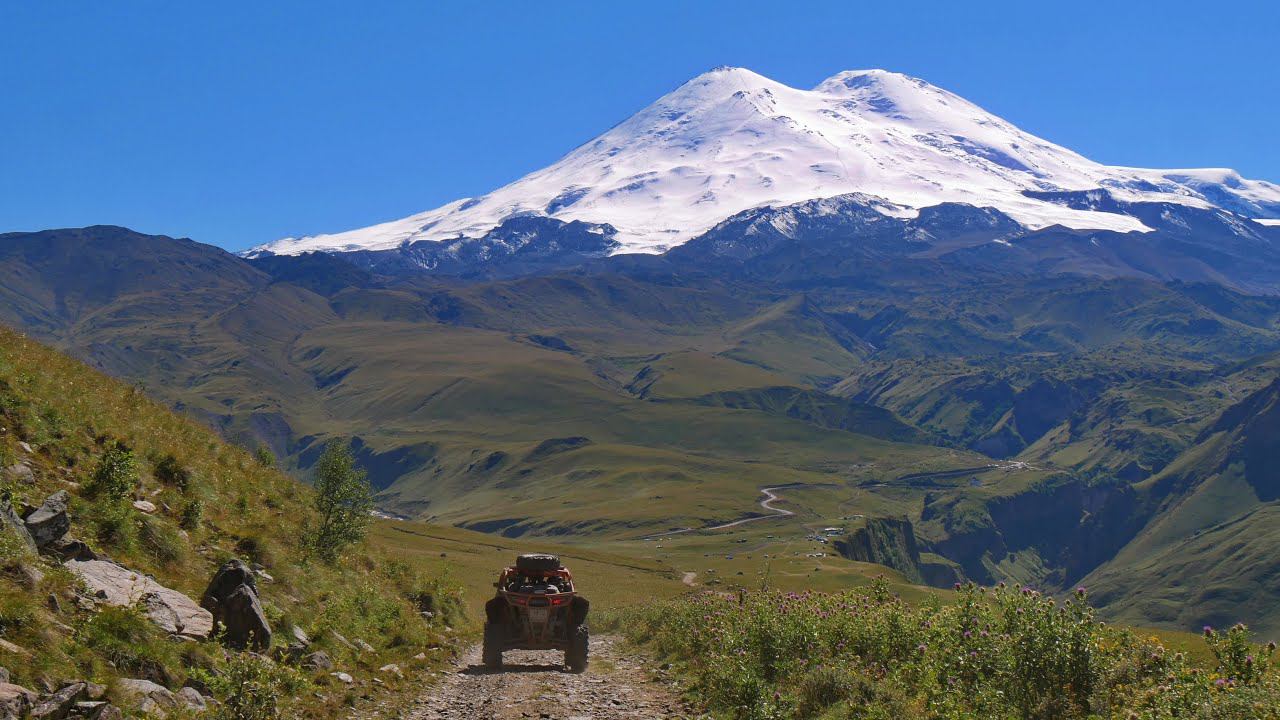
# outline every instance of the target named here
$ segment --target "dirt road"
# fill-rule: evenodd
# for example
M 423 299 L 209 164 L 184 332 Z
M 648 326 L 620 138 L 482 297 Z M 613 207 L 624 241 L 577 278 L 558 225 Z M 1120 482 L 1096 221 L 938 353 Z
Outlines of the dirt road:
M 667 682 L 654 678 L 654 669 L 646 665 L 643 658 L 631 656 L 615 636 L 592 637 L 590 666 L 585 674 L 571 674 L 563 671 L 563 653 L 510 651 L 505 654 L 503 672 L 489 672 L 480 664 L 480 650 L 477 646 L 468 651 L 443 681 L 418 700 L 404 716 L 412 720 L 521 720 L 528 718 L 555 720 L 661 720 L 697 717 L 688 712 Z
M 699 528 L 684 528 L 668 531 L 648 536 L 644 539 L 654 539 L 673 536 L 700 530 L 707 531 L 714 531 L 736 527 L 747 523 L 770 519 L 775 519 L 794 515 L 793 511 L 776 507 L 772 504 L 781 500 L 775 491 L 794 486 L 788 486 L 766 487 L 759 489 L 765 498 L 759 502 L 760 507 L 767 510 L 770 514 L 754 515 L 727 523 Z

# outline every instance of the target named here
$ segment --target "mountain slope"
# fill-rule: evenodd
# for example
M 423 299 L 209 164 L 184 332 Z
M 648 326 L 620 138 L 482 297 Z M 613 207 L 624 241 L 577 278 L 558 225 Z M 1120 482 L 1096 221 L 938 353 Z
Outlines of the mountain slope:
M 308 560 L 300 538 L 315 518 L 311 490 L 243 450 L 226 444 L 208 429 L 147 399 L 136 387 L 113 379 L 0 325 L 0 506 L 30 519 L 30 511 L 55 492 L 66 494 L 69 536 L 86 544 L 88 550 L 198 602 L 218 567 L 234 556 L 254 565 L 259 598 L 272 626 L 272 656 L 297 667 L 303 653 L 285 651 L 300 642 L 292 627 L 311 636 L 305 652 L 321 650 L 358 677 L 391 661 L 411 672 L 426 665 L 411 659 L 416 653 L 449 644 L 443 616 L 432 621 L 418 612 L 428 603 L 455 623 L 462 619 L 455 591 L 423 572 L 420 565 L 392 559 L 381 548 L 359 547 L 360 561 L 330 565 Z M 186 681 L 223 674 L 231 657 L 215 640 L 179 642 L 142 613 L 150 598 L 128 608 L 110 606 L 80 587 L 71 572 L 47 546 L 39 556 L 15 543 L 11 525 L 0 519 L 0 606 L 3 610 L 1 658 L 7 681 L 38 689 L 61 688 L 74 677 L 109 686 L 112 700 L 123 703 L 116 680 L 143 678 L 177 691 Z M 337 718 L 349 712 L 339 684 L 323 671 L 302 670 L 307 677 L 337 693 L 295 693 L 282 699 L 281 717 Z M 114 452 L 113 472 L 127 488 L 127 496 L 117 499 L 95 490 L 94 477 Z M 372 644 L 367 654 L 336 639 L 333 629 Z
M 608 224 L 617 229 L 615 252 L 659 252 L 687 241 L 728 216 L 753 207 L 786 204 L 856 192 L 882 197 L 905 207 L 902 212 L 947 202 L 997 207 L 1031 229 L 1049 226 L 1124 231 L 1147 229 L 1140 219 L 1126 214 L 1056 203 L 1038 193 L 1106 189 L 1124 200 L 1215 206 L 1249 217 L 1280 218 L 1280 187 L 1219 169 L 1162 171 L 1104 166 L 1023 131 L 958 96 L 915 78 L 881 70 L 842 71 L 810 90 L 792 88 L 741 68 L 717 68 L 688 82 L 550 166 L 481 197 L 466 199 L 400 220 L 337 234 L 285 239 L 256 248 L 253 253 L 296 254 L 311 251 L 389 250 L 417 242 L 481 237 L 508 219 L 525 215 Z

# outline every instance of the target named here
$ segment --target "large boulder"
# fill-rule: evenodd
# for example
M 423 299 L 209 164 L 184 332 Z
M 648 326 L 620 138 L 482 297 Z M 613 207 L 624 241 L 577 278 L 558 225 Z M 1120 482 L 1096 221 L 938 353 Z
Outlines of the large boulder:
M 70 499 L 68 493 L 64 490 L 49 496 L 42 505 L 24 519 L 26 528 L 37 548 L 42 549 L 53 544 L 65 535 L 70 528 L 71 524 L 67 512 L 67 506 Z
M 7 720 L 25 717 L 27 712 L 36 704 L 38 697 L 35 693 L 23 687 L 5 682 L 0 684 L 0 720 Z
M 150 715 L 163 716 L 178 707 L 179 703 L 175 694 L 163 686 L 151 681 L 142 679 L 121 679 L 115 685 L 115 699 L 122 707 Z
M 138 606 L 150 620 L 171 634 L 186 639 L 205 639 L 212 633 L 214 620 L 212 614 L 181 593 L 161 585 L 152 579 L 111 562 L 100 560 L 72 560 L 65 563 L 66 567 L 76 574 L 98 601 L 117 606 Z
M 235 559 L 226 563 L 215 573 L 200 603 L 225 630 L 224 640 L 229 646 L 241 649 L 265 650 L 270 645 L 272 632 L 260 602 L 252 570 L 242 561 Z

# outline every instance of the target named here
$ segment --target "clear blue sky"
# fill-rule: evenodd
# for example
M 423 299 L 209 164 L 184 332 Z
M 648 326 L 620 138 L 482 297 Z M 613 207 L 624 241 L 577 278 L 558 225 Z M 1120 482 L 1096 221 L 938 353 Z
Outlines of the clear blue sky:
M 426 210 L 453 199 L 483 193 L 547 164 L 698 73 L 720 64 L 739 65 L 794 86 L 807 87 L 842 69 L 880 67 L 916 75 L 964 96 L 1024 128 L 1105 163 L 1155 167 L 1230 166 L 1251 177 L 1280 181 L 1280 10 L 1274 2 L 1057 3 L 659 2 L 632 3 L 142 2 L 104 3 L 0 0 L 0 232 L 105 223 L 191 238 L 237 250 L 279 237 L 353 228 Z

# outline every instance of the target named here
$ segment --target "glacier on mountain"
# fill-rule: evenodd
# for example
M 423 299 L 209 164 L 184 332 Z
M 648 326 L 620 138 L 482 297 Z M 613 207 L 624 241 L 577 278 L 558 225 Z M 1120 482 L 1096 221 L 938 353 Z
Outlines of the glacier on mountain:
M 901 213 L 950 201 L 1000 209 L 1030 229 L 1058 225 L 1080 229 L 1143 231 L 1149 229 L 1131 215 L 1053 202 L 1034 195 L 1104 188 L 1116 200 L 1171 202 L 1198 207 L 1217 207 L 1252 218 L 1280 218 L 1280 185 L 1245 179 L 1227 169 L 1157 170 L 1106 166 L 1030 134 L 958 96 L 916 78 L 882 70 L 845 71 L 808 90 L 792 88 L 745 69 L 723 67 L 698 76 L 555 163 L 481 197 L 466 199 L 402 219 L 344 232 L 278 240 L 250 250 L 248 255 L 393 249 L 415 242 L 480 237 L 512 217 L 535 216 L 610 225 L 617 230 L 615 252 L 659 253 L 696 237 L 727 217 L 747 209 L 857 193 L 877 196 L 902 207 Z

